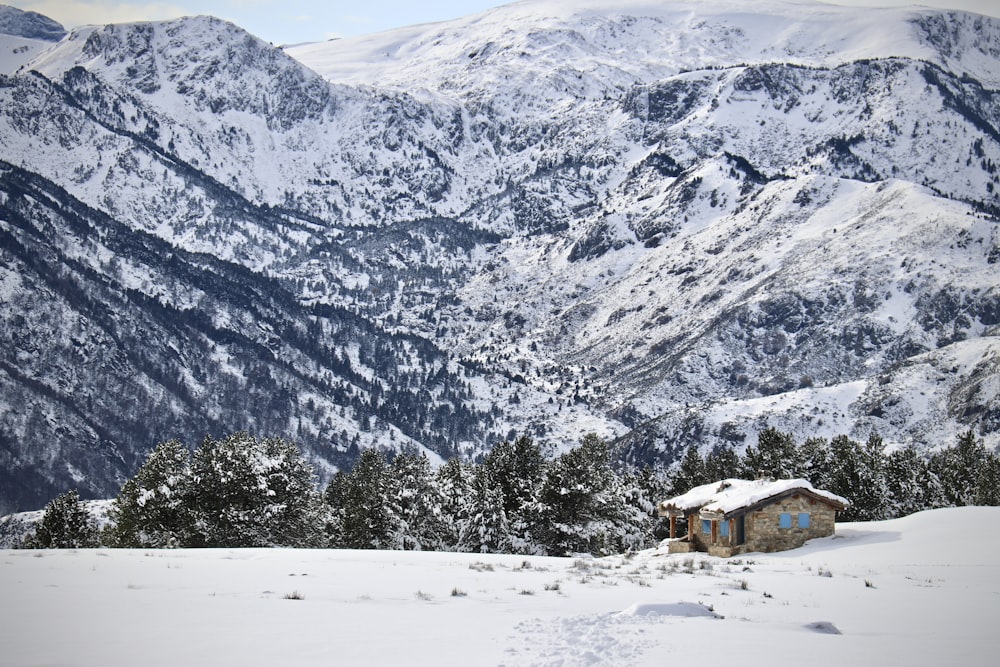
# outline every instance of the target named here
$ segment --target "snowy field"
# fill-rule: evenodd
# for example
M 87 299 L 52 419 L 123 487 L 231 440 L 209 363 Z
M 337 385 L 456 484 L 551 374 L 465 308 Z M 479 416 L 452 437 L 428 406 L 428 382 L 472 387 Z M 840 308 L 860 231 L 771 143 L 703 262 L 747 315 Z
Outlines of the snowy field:
M 695 665 L 697 660 L 743 665 L 995 665 L 1000 654 L 1000 508 L 960 508 L 927 512 L 898 520 L 865 524 L 839 524 L 837 535 L 782 554 L 750 554 L 730 560 L 647 551 L 630 557 L 570 559 L 442 553 L 299 550 L 152 550 L 0 551 L 0 665 L 241 665 Z

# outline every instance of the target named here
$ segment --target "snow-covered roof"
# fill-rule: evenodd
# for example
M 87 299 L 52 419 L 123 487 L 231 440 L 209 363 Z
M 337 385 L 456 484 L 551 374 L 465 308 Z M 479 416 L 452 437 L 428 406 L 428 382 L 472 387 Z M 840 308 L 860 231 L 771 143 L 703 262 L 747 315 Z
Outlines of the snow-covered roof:
M 850 504 L 848 500 L 830 492 L 814 488 L 810 482 L 804 479 L 790 479 L 776 480 L 764 479 L 754 480 L 728 479 L 696 487 L 682 495 L 662 501 L 660 505 L 661 512 L 681 512 L 699 509 L 705 512 L 727 514 L 733 511 L 751 506 L 776 496 L 796 491 L 800 491 L 812 495 L 821 500 L 845 507 Z

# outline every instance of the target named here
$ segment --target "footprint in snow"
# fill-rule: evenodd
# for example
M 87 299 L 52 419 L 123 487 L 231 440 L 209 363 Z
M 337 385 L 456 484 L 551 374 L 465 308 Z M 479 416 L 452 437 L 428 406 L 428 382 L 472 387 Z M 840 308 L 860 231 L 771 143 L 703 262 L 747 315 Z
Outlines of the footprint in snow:
M 530 666 L 535 667 L 584 667 L 594 665 L 630 665 L 648 648 L 659 642 L 660 633 L 646 633 L 649 627 L 675 618 L 698 618 L 719 619 L 724 618 L 705 605 L 689 602 L 674 603 L 636 604 L 616 613 L 586 615 L 545 620 L 538 619 L 522 622 L 516 626 L 522 647 L 508 649 L 511 658 L 506 667 Z

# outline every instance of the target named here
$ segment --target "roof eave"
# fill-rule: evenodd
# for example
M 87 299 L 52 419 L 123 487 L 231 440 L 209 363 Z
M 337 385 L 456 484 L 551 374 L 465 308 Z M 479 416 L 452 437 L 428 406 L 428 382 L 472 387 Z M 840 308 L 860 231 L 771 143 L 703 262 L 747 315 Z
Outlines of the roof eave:
M 673 505 L 664 505 L 660 504 L 657 509 L 659 516 L 663 517 L 672 516 L 683 517 L 697 512 L 700 510 L 700 506 L 680 507 Z
M 780 492 L 751 504 L 733 509 L 727 512 L 711 512 L 707 513 L 719 518 L 728 519 L 760 509 L 765 506 L 769 505 L 783 498 L 798 494 L 807 496 L 818 502 L 825 504 L 838 511 L 843 511 L 847 506 L 841 503 L 821 495 L 815 493 L 808 489 L 797 487 Z

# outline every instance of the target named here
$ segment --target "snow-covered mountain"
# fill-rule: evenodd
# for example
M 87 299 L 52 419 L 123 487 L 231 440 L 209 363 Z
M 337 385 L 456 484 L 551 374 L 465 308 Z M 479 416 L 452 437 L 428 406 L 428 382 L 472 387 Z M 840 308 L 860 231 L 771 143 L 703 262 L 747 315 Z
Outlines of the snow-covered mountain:
M 0 5 L 0 73 L 7 74 L 12 73 L 38 55 L 41 51 L 62 39 L 67 34 L 63 26 L 49 18 L 35 12 L 25 11 L 6 5 Z
M 795 3 L 575 2 L 529 0 L 456 21 L 279 50 L 224 21 L 206 17 L 78 29 L 0 80 L 0 312 L 4 341 L 0 364 L 0 502 L 39 505 L 71 484 L 92 495 L 109 495 L 158 440 L 246 428 L 293 437 L 327 473 L 367 446 L 423 448 L 435 455 L 476 454 L 511 432 L 531 432 L 560 448 L 590 431 L 622 438 L 629 459 L 669 459 L 684 447 L 747 443 L 767 424 L 805 436 L 880 432 L 887 441 L 934 447 L 973 427 L 991 447 L 1000 444 L 1000 226 L 1000 20 L 928 9 L 863 10 Z
M 61 24 L 36 12 L 30 11 L 24 11 L 14 7 L 0 4 L 0 35 L 12 36 L 49 42 L 58 42 L 66 35 L 66 31 Z

